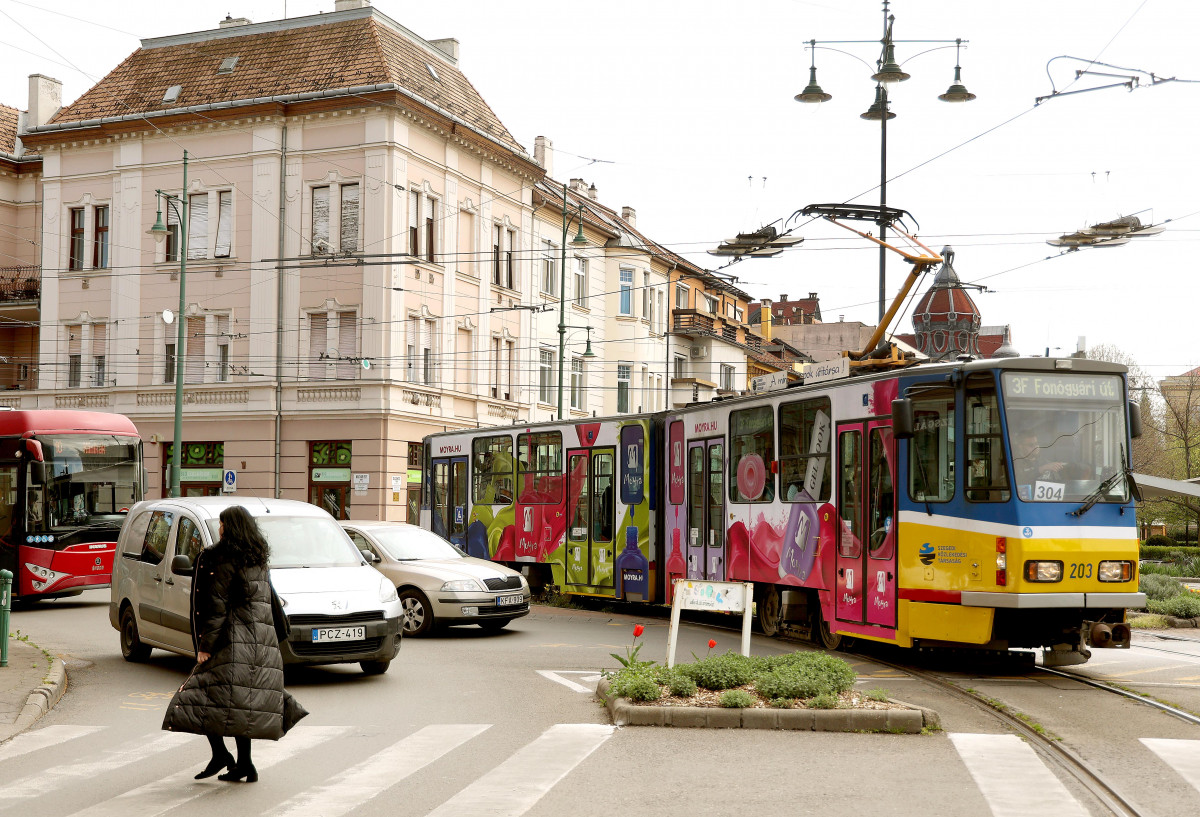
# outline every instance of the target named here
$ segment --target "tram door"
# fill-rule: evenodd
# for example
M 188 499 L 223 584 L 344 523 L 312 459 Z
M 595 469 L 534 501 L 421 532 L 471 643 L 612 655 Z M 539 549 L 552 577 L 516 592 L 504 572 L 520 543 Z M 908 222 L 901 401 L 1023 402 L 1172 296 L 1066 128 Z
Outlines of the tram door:
M 894 628 L 896 624 L 896 570 L 895 449 L 889 420 L 840 424 L 838 430 L 838 502 L 839 530 L 836 563 L 836 618 L 841 621 L 879 625 Z
M 722 439 L 694 441 L 688 445 L 688 578 L 721 581 L 725 579 L 724 474 L 724 447 Z
M 450 458 L 436 458 L 432 460 L 433 479 L 432 492 L 432 531 L 465 550 L 466 544 L 468 489 L 467 457 L 454 457 Z
M 613 581 L 615 510 L 615 497 L 616 485 L 614 448 L 602 449 L 581 449 L 568 451 L 567 541 L 566 574 L 568 584 L 600 586 L 611 586 Z

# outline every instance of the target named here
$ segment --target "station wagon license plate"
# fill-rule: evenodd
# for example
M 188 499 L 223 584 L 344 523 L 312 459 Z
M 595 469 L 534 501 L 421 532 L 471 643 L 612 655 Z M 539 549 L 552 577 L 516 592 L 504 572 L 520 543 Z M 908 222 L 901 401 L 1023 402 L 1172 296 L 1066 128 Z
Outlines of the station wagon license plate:
M 312 643 L 325 642 L 365 640 L 365 626 L 356 626 L 352 627 L 330 628 L 312 628 Z
M 497 597 L 497 606 L 504 606 L 521 604 L 524 599 L 523 594 L 513 594 L 509 595 L 502 595 Z

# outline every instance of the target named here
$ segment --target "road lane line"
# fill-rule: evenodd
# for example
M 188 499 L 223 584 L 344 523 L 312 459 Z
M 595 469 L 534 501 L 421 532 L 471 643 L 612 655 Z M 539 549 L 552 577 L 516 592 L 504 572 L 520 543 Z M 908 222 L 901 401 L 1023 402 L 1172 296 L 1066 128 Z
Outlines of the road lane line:
M 0 748 L 0 761 L 7 760 L 99 731 L 103 726 L 81 726 L 61 725 L 47 727 L 31 732 L 26 732 L 16 736 L 8 743 Z
M 1183 739 L 1165 739 L 1141 738 L 1140 741 L 1173 769 L 1194 788 L 1200 791 L 1200 741 Z
M 75 813 L 72 817 L 129 817 L 132 813 L 142 817 L 156 817 L 191 800 L 228 788 L 226 784 L 217 781 L 215 777 L 202 781 L 194 780 L 195 769 L 189 769 L 128 791 Z M 261 772 L 308 750 L 321 745 L 350 731 L 351 727 L 324 727 L 299 725 L 279 742 L 261 742 L 253 748 L 256 768 Z M 195 735 L 198 747 L 201 736 Z
M 387 789 L 490 728 L 489 724 L 438 724 L 427 726 L 387 747 L 363 762 L 340 773 L 324 785 L 304 790 L 268 813 L 272 817 L 291 817 L 297 815 L 328 817 L 340 817 L 379 795 Z
M 36 773 L 0 786 L 0 805 L 41 796 L 82 779 L 108 775 L 117 767 L 133 764 L 176 747 L 194 736 L 184 734 L 168 733 L 147 742 L 144 737 L 129 742 L 114 750 L 99 752 L 97 760 L 58 766 L 49 766 Z
M 477 817 L 483 813 L 493 817 L 518 817 L 523 814 L 574 768 L 610 737 L 614 730 L 614 726 L 601 724 L 555 724 L 532 742 L 519 750 L 502 763 L 432 811 L 427 817 Z
M 951 733 L 949 737 L 995 817 L 1088 817 L 1088 813 L 1040 759 L 1032 748 L 1015 735 Z

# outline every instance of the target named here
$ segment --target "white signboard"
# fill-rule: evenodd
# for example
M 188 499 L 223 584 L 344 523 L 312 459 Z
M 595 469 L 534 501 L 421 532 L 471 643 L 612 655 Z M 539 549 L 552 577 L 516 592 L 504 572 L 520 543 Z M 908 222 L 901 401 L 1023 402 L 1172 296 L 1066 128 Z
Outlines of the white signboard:
M 227 469 L 223 471 L 222 488 L 222 493 L 236 493 L 236 471 Z
M 391 490 L 394 492 L 402 492 L 405 488 L 405 475 L 393 475 L 391 478 Z
M 370 473 L 353 473 L 352 478 L 353 491 L 355 495 L 365 495 L 369 486 Z
M 804 384 L 812 384 L 849 377 L 849 358 L 842 357 L 831 360 L 806 364 L 803 370 Z
M 753 598 L 753 583 L 706 581 L 675 579 L 673 583 L 673 596 L 671 622 L 669 631 L 667 664 L 668 668 L 674 666 L 681 609 L 737 613 L 743 613 L 743 624 L 741 644 L 741 654 L 749 657 L 752 602 Z
M 787 372 L 781 371 L 753 377 L 750 380 L 750 392 L 755 393 L 767 392 L 787 388 L 788 381 Z

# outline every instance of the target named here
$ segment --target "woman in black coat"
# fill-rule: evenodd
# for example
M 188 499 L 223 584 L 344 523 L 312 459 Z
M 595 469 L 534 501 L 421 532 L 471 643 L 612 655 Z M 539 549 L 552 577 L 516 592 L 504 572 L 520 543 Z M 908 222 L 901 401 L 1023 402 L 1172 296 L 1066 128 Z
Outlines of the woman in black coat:
M 258 776 L 251 759 L 250 739 L 277 740 L 308 712 L 284 689 L 283 664 L 273 620 L 267 544 L 252 516 L 242 506 L 230 506 L 220 513 L 220 540 L 196 556 L 192 593 L 192 628 L 197 665 L 169 704 L 163 725 L 165 730 L 205 734 L 212 748 L 212 759 L 195 779 L 207 778 L 227 768 L 219 780 L 256 782 Z M 236 762 L 224 744 L 224 736 L 234 736 L 237 750 Z

